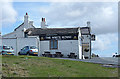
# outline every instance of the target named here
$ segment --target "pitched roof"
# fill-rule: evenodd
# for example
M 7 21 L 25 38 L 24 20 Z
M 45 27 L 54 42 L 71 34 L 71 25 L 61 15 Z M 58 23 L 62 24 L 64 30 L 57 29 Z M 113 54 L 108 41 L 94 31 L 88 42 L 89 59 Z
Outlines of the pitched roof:
M 3 35 L 1 36 L 3 37 L 7 37 L 5 36 L 15 33 L 13 32 Z
M 14 31 L 15 31 L 21 26 L 25 23 L 20 24 L 16 29 L 15 27 Z
M 55 34 L 59 35 L 60 33 L 60 35 L 64 34 L 62 35 L 67 34 L 77 34 L 78 32 L 78 27 L 74 28 L 33 28 L 27 29 L 25 33 L 26 33 L 30 36 L 34 36 L 35 35 L 39 36 L 44 35 L 57 35 Z M 80 27 L 81 33 L 82 34 L 90 34 L 90 27 Z
M 44 35 L 57 34 L 73 34 L 78 33 L 78 28 L 29 28 L 31 29 L 27 29 L 26 32 L 27 33 L 31 36 L 34 35 Z

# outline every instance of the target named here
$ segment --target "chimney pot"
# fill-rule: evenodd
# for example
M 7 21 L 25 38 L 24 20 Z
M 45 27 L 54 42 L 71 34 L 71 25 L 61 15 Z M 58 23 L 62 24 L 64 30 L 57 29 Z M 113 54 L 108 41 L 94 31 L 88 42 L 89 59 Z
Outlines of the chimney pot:
M 44 17 L 44 21 L 45 23 L 45 19 Z
M 44 18 L 42 18 L 42 23 L 44 20 Z
M 27 15 L 28 15 L 27 11 L 26 14 Z

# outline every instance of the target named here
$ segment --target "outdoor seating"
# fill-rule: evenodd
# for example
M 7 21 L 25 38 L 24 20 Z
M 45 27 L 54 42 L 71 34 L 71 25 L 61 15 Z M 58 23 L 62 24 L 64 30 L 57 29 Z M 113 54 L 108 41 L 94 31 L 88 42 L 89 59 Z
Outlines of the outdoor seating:
M 56 52 L 54 55 L 53 53 L 54 57 L 63 57 L 63 53 L 62 55 L 61 52 Z
M 70 58 L 76 58 L 78 56 L 74 54 L 76 53 L 70 53 L 70 55 L 67 55 L 69 59 Z
M 44 52 L 44 54 L 41 54 L 45 57 L 52 57 L 52 53 L 51 55 L 50 52 Z

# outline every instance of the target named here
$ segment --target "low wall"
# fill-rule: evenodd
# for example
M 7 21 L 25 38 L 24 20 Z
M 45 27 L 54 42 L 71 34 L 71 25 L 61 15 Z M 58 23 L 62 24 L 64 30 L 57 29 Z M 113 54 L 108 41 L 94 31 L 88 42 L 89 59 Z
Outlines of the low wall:
M 38 39 L 35 37 L 30 37 L 28 38 L 12 38 L 6 39 L 8 38 L 2 38 L 2 45 L 13 46 L 15 53 L 16 56 L 18 52 L 25 46 L 33 46 L 40 47 L 38 46 L 39 42 L 38 44 Z

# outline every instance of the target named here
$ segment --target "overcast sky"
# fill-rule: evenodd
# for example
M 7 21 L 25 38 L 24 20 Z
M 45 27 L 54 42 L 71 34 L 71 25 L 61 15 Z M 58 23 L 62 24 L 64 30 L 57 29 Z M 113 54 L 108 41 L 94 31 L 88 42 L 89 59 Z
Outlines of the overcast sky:
M 0 4 L 0 7 L 2 7 L 2 15 L 0 15 L 0 20 L 2 20 L 2 34 L 10 33 L 11 32 L 18 26 L 23 22 L 23 18 L 26 12 L 28 12 L 29 18 L 29 19 L 34 21 L 34 26 L 36 27 L 40 27 L 41 18 L 45 16 L 46 20 L 48 27 L 75 27 L 86 26 L 86 22 L 89 21 L 91 22 L 91 26 L 92 34 L 93 32 L 96 36 L 96 41 L 92 43 L 92 52 L 97 54 L 101 56 L 112 56 L 112 53 L 117 52 L 118 52 L 118 3 L 116 2 L 6 2 L 3 0 L 3 2 L 4 3 Z

